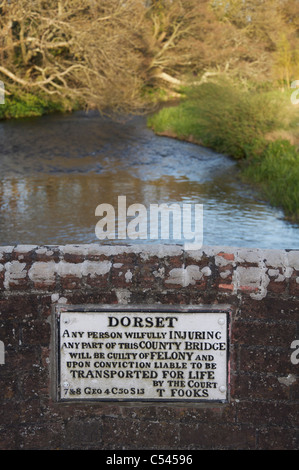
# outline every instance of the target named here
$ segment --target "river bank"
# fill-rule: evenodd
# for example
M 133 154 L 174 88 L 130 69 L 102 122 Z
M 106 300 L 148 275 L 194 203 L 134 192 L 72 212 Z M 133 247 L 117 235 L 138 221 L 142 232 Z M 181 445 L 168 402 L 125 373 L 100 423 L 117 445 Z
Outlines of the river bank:
M 169 137 L 198 144 L 223 153 L 238 161 L 243 181 L 252 184 L 270 204 L 283 209 L 286 219 L 299 223 L 299 114 L 296 109 L 290 102 L 288 94 L 276 92 L 253 93 L 241 92 L 229 86 L 220 86 L 208 85 L 202 92 L 194 91 L 187 93 L 187 98 L 178 105 L 163 109 L 148 118 L 148 125 L 157 135 Z
M 290 96 L 276 92 L 252 94 L 241 92 L 226 85 L 226 90 L 222 87 L 215 88 L 201 87 L 204 94 L 187 90 L 186 99 L 162 108 L 148 118 L 148 126 L 159 136 L 164 136 L 203 146 L 227 155 L 238 161 L 243 181 L 254 186 L 263 197 L 275 207 L 282 208 L 287 220 L 299 223 L 299 114 L 295 106 L 290 104 Z M 67 113 L 75 111 L 78 104 L 74 103 L 58 102 L 29 94 L 12 98 L 8 97 L 4 105 L 0 106 L 0 119 L 4 120 L 45 115 L 55 113 Z
M 0 193 L 1 207 L 0 230 L 0 245 L 21 244 L 53 245 L 101 243 L 94 232 L 99 218 L 95 216 L 95 210 L 99 204 L 108 204 L 117 209 L 118 195 L 125 195 L 128 207 L 135 202 L 147 208 L 152 204 L 202 204 L 204 211 L 204 246 L 232 246 L 268 249 L 298 249 L 299 226 L 284 219 L 282 211 L 274 208 L 260 198 L 252 188 L 240 181 L 238 169 L 231 158 L 198 145 L 173 139 L 159 137 L 146 126 L 146 116 L 134 116 L 124 122 L 116 122 L 93 111 L 89 112 L 79 111 L 67 114 L 51 114 L 38 118 L 15 119 L 0 122 L 0 133 L 2 141 L 0 152 Z M 161 239 L 153 240 L 148 233 L 147 240 L 124 240 L 123 243 L 146 243 L 151 245 L 157 243 L 184 244 L 184 238 L 173 240 L 171 220 L 169 240 Z M 121 242 L 117 239 L 102 242 L 112 244 Z
M 46 95 L 39 95 L 30 93 L 19 92 L 5 97 L 5 102 L 0 105 L 0 121 L 12 119 L 16 119 L 32 117 L 41 117 L 41 116 L 53 113 L 61 113 L 72 112 L 79 109 L 78 103 L 72 102 L 65 99 L 54 99 Z

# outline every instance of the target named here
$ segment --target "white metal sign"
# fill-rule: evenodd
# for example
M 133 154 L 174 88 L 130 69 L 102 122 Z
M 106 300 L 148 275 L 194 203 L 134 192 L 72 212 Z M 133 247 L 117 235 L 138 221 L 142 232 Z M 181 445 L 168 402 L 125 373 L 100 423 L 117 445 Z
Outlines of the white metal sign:
M 163 312 L 98 311 L 62 311 L 59 316 L 58 325 L 58 399 L 62 401 L 66 400 L 133 401 L 165 401 L 169 402 L 184 401 L 226 401 L 228 397 L 227 363 L 228 343 L 228 334 L 227 313 L 211 312 Z

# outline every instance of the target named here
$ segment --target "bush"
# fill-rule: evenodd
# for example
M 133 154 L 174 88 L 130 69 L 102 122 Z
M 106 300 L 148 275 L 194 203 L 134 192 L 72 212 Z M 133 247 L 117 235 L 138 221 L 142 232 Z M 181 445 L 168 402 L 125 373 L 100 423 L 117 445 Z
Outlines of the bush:
M 223 81 L 223 83 L 207 83 L 190 91 L 189 98 L 196 106 L 197 121 L 206 142 L 212 147 L 219 151 L 230 155 L 236 159 L 246 158 L 254 151 L 263 150 L 266 134 L 287 125 L 287 109 L 289 102 L 286 96 L 272 92 L 258 92 L 242 90 L 239 86 Z
M 0 119 L 23 118 L 23 117 L 40 116 L 53 112 L 62 112 L 70 109 L 70 104 L 65 102 L 59 101 L 55 101 L 51 99 L 47 96 L 42 96 L 34 95 L 30 93 L 16 93 L 5 98 L 5 104 L 0 106 Z
M 299 154 L 295 146 L 291 145 L 287 140 L 278 140 L 277 141 L 268 143 L 263 152 L 259 155 L 254 155 L 243 170 L 243 174 L 246 179 L 257 184 L 272 205 L 278 206 L 283 208 L 286 215 L 293 220 L 299 220 Z
M 299 157 L 297 148 L 288 141 L 277 138 L 272 143 L 269 139 L 271 135 L 289 134 L 295 137 L 298 127 L 299 117 L 298 109 L 291 104 L 289 93 L 283 93 L 278 91 L 250 90 L 243 90 L 228 81 L 214 83 L 207 83 L 189 90 L 185 90 L 186 100 L 177 107 L 164 109 L 150 119 L 149 123 L 155 131 L 162 132 L 167 130 L 185 138 L 191 135 L 208 147 L 242 161 L 242 172 L 247 180 L 256 184 L 273 205 L 282 207 L 289 218 L 299 221 Z
M 148 125 L 154 129 L 156 133 L 165 133 L 170 132 L 179 138 L 183 138 L 193 136 L 199 140 L 202 136 L 191 104 L 189 101 L 183 101 L 179 106 L 162 108 L 158 113 L 148 118 Z
M 274 91 L 248 91 L 224 79 L 215 83 L 206 83 L 185 91 L 186 99 L 178 107 L 163 109 L 149 120 L 149 124 L 155 131 L 160 132 L 167 130 L 174 132 L 180 137 L 194 136 L 204 144 L 218 151 L 229 155 L 236 159 L 246 158 L 254 152 L 262 151 L 265 145 L 266 135 L 278 129 L 284 129 L 289 127 L 291 118 L 294 119 L 290 112 L 291 107 L 289 95 Z

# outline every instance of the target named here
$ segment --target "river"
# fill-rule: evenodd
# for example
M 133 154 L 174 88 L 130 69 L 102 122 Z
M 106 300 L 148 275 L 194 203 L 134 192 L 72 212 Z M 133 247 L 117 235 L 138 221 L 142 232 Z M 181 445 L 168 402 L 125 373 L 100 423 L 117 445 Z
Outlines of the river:
M 284 220 L 283 213 L 262 200 L 252 188 L 241 183 L 235 162 L 225 156 L 193 144 L 155 135 L 146 125 L 146 117 L 134 117 L 123 122 L 113 122 L 95 112 L 77 112 L 69 115 L 50 115 L 38 118 L 4 121 L 0 123 L 0 245 L 31 244 L 44 245 L 94 243 L 100 243 L 95 234 L 95 227 L 99 217 L 94 216 L 98 204 L 107 203 L 117 208 L 118 196 L 123 195 L 127 197 L 127 205 L 139 203 L 148 208 L 151 204 L 172 203 L 203 204 L 204 245 L 250 247 L 274 249 L 293 249 L 299 247 L 299 226 Z M 124 240 L 130 244 L 133 240 Z

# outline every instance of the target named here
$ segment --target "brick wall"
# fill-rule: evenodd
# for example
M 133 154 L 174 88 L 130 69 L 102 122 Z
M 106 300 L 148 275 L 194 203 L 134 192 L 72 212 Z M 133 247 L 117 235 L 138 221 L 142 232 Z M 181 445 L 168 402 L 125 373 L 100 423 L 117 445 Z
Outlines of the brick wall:
M 0 417 L 0 449 L 268 449 L 298 449 L 299 413 L 298 347 L 299 331 L 299 251 L 271 251 L 205 247 L 200 251 L 184 252 L 179 246 L 122 246 L 81 245 L 40 247 L 32 246 L 0 247 L 0 338 L 5 348 L 5 362 L 0 367 L 1 400 Z M 51 395 L 53 358 L 52 326 L 53 306 L 58 304 L 87 305 L 115 304 L 212 305 L 226 304 L 231 306 L 230 371 L 230 398 L 228 403 L 218 405 L 172 404 L 135 404 L 126 405 L 115 403 L 57 403 Z

